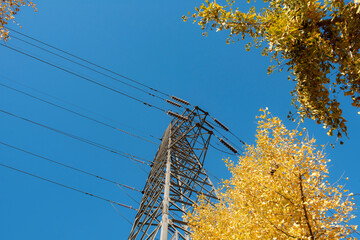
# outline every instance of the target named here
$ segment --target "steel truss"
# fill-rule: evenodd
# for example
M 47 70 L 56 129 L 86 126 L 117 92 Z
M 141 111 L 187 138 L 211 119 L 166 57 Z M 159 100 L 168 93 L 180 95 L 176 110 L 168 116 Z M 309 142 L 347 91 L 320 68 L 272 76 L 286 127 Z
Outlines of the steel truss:
M 205 201 L 217 200 L 215 189 L 203 167 L 206 154 L 212 133 L 204 124 L 208 113 L 196 107 L 192 110 L 188 109 L 180 116 L 174 118 L 164 133 L 161 144 L 157 152 L 149 175 L 143 191 L 143 195 L 138 212 L 135 218 L 129 239 L 133 240 L 137 239 L 152 240 L 156 239 L 165 240 L 169 239 L 172 240 L 189 239 L 189 231 L 185 214 L 193 209 L 193 204 L 198 202 L 199 198 L 203 195 Z

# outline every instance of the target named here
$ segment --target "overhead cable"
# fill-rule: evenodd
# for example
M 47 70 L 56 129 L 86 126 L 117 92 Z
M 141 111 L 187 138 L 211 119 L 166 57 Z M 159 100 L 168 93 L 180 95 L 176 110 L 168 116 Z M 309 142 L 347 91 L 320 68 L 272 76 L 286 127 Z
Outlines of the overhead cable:
M 90 193 L 80 190 L 76 188 L 65 185 L 61 183 L 56 182 L 52 180 L 47 179 L 31 173 L 18 169 L 4 164 L 0 163 L 0 166 L 16 171 L 33 177 L 43 180 L 68 189 L 93 197 L 98 199 L 112 203 L 122 207 L 124 207 L 132 210 L 139 211 L 131 206 L 130 206 L 117 202 L 113 201 L 103 197 Z
M 215 122 L 223 129 L 228 132 L 232 135 L 241 143 L 245 145 L 246 145 L 245 142 L 238 137 L 226 126 L 218 120 L 211 116 L 210 116 L 214 122 Z
M 12 35 L 10 37 L 18 40 L 27 44 L 35 47 L 51 54 L 61 58 L 78 65 L 92 71 L 104 76 L 112 79 L 125 85 L 135 89 L 149 95 L 153 97 L 158 98 L 165 101 L 165 99 L 164 98 L 157 95 L 151 93 L 133 85 L 125 82 L 117 78 L 115 78 L 109 75 L 92 68 L 80 63 L 63 56 L 59 54 L 53 52 L 47 49 L 41 47 L 35 44 L 31 43 L 27 41 Z
M 229 128 L 227 127 L 218 120 L 217 119 L 212 117 L 212 118 L 214 121 L 215 122 L 226 131 L 229 131 Z
M 227 141 L 236 147 L 236 148 L 241 149 L 241 147 L 240 147 L 232 141 L 226 137 L 226 136 L 216 129 L 214 129 L 214 131 Z
M 0 83 L 0 86 L 2 86 L 22 94 L 33 98 L 48 104 L 64 110 L 74 114 L 92 121 L 105 126 L 116 130 L 121 132 L 132 136 L 148 142 L 156 145 L 160 145 L 159 144 L 147 139 L 134 134 L 118 128 L 116 127 L 101 121 L 85 115 L 75 111 L 71 110 L 67 108 L 51 102 L 35 96 L 31 94 L 25 92 L 18 89 L 14 88 L 2 83 Z
M 129 194 L 122 188 L 123 186 L 119 184 L 117 186 L 131 199 L 139 205 L 141 204 Z M 141 193 L 143 191 L 137 190 L 138 191 Z
M 237 149 L 236 149 L 227 142 L 221 138 L 220 139 L 219 141 L 229 149 L 236 154 L 238 152 Z
M 131 225 L 132 225 L 132 221 L 131 223 L 130 220 L 125 217 L 114 205 L 113 203 L 110 203 L 111 205 L 119 215 Z
M 94 66 L 118 76 L 128 80 L 139 85 L 147 88 L 155 92 L 157 92 L 165 96 L 170 97 L 170 95 L 166 93 L 151 87 L 135 80 L 120 74 L 107 68 L 101 66 L 83 58 L 77 56 L 67 51 L 61 49 L 49 44 L 39 40 L 35 38 L 7 27 L 7 29 L 8 29 L 18 34 L 26 37 L 32 40 L 40 43 L 56 50 L 66 54 Z
M 68 73 L 83 79 L 94 84 L 99 86 L 117 93 L 127 97 L 143 104 L 149 107 L 159 110 L 163 112 L 166 112 L 166 110 L 162 108 L 146 102 L 138 98 L 132 96 L 128 94 L 106 85 L 98 82 L 89 78 L 64 68 L 57 65 L 49 62 L 27 53 L 17 49 L 9 46 L 2 43 L 0 43 L 0 45 L 29 57 L 44 63 L 51 66 Z
M 69 133 L 56 129 L 40 123 L 31 120 L 17 115 L 6 111 L 1 109 L 0 108 L 0 112 L 31 123 L 35 125 L 40 126 L 47 129 L 58 133 L 66 136 L 83 142 L 88 144 L 105 150 L 124 157 L 129 159 L 143 164 L 148 165 L 150 161 L 124 152 L 95 142 Z M 146 160 L 142 161 L 138 159 Z
M 233 135 L 238 141 L 244 145 L 246 145 L 246 143 L 237 136 L 231 131 L 229 131 L 231 135 Z
M 200 110 L 210 117 L 217 125 L 218 126 L 227 132 L 228 132 L 240 142 L 241 144 L 246 145 L 244 141 L 242 140 L 237 136 L 226 126 L 217 119 L 212 116 L 207 112 L 201 109 L 197 106 L 194 107 Z M 215 129 L 220 135 L 221 133 L 214 128 L 216 127 L 212 125 L 212 124 L 205 120 L 204 123 L 210 127 L 211 129 Z M 236 144 L 232 142 L 224 136 L 223 137 L 234 145 L 236 145 Z M 185 100 L 180 100 L 183 101 Z
M 192 106 L 189 102 L 179 98 L 163 92 L 130 78 L 115 72 L 107 68 L 103 67 L 83 58 L 77 56 L 67 51 L 61 49 L 30 36 L 15 30 L 7 27 L 10 30 L 18 34 L 37 42 L 49 47 L 85 62 L 91 65 L 111 73 L 128 80 L 132 82 L 168 97 L 185 105 L 190 105 Z M 60 55 L 43 48 L 37 45 L 31 43 L 25 40 L 19 38 L 12 35 L 12 37 L 43 50 L 72 62 L 92 70 L 98 73 L 109 77 L 113 79 L 121 82 L 129 86 L 136 87 L 123 82 L 108 75 L 91 68 Z M 53 66 L 87 80 L 92 80 L 78 74 L 54 65 L 45 61 L 15 49 L 11 50 L 17 51 L 28 56 Z M 223 129 L 227 131 L 232 135 L 240 142 L 245 145 L 245 142 L 237 136 L 228 128 L 223 124 L 216 119 L 212 117 L 214 121 L 220 125 Z M 156 106 L 147 103 L 139 99 L 133 97 L 125 93 L 119 93 L 124 95 L 142 103 L 150 107 L 153 107 L 157 109 L 165 112 L 165 110 Z M 172 105 L 177 106 L 162 98 L 161 98 Z M 148 95 L 154 95 L 150 93 L 145 91 Z M 104 85 L 104 87 L 109 89 L 110 87 Z M 1 45 L 8 47 L 2 43 Z M 119 91 L 111 88 L 114 91 Z M 144 91 L 144 90 L 136 88 L 139 90 Z
M 217 177 L 206 169 L 204 167 L 205 172 L 209 173 L 211 175 L 220 183 L 222 183 L 222 181 Z
M 10 37 L 18 40 L 32 46 L 42 50 L 56 56 L 61 58 L 78 65 L 90 70 L 119 82 L 128 86 L 136 89 L 144 93 L 153 97 L 158 98 L 172 105 L 172 106 L 183 107 L 183 106 L 174 104 L 168 100 L 158 95 L 157 93 L 161 93 L 162 94 L 173 99 L 178 99 L 175 101 L 179 101 L 182 103 L 186 105 L 190 105 L 189 104 L 188 102 L 178 98 L 174 96 L 170 96 L 169 94 L 166 94 L 154 88 L 148 86 L 129 78 L 122 75 L 120 75 L 108 69 L 103 68 L 100 66 L 95 64 L 95 65 L 88 61 L 84 59 L 76 57 L 76 56 L 57 48 L 55 48 L 49 45 L 35 39 L 19 32 L 18 32 L 14 30 L 13 31 L 19 34 L 27 37 L 42 44 L 44 44 L 69 55 L 81 60 L 98 67 L 102 69 L 110 72 L 133 82 L 149 89 L 155 92 L 156 92 L 156 94 L 151 93 L 133 85 L 120 80 L 120 79 L 116 78 L 90 67 L 68 58 L 35 44 L 15 36 L 11 35 L 10 36 Z
M 133 224 L 130 220 L 125 217 L 115 206 L 111 203 L 112 206 L 117 213 L 125 220 L 132 226 Z M 141 229 L 148 237 L 149 235 L 150 234 L 145 233 L 146 232 L 142 229 Z M 156 239 L 152 239 L 155 240 L 159 240 L 158 238 L 154 238 Z
M 67 168 L 77 171 L 90 176 L 98 178 L 98 179 L 106 181 L 117 185 L 118 186 L 124 187 L 135 191 L 141 192 L 141 191 L 133 187 L 123 184 L 117 182 L 100 176 L 83 170 L 73 167 L 57 161 L 51 159 L 34 153 L 28 151 L 8 144 L 0 141 L 0 144 L 25 153 L 36 157 L 55 164 L 60 165 Z
M 214 126 L 208 122 L 209 121 L 204 120 L 204 123 L 212 129 L 214 129 Z
M 236 156 L 236 154 L 228 152 L 227 152 L 216 147 L 210 143 L 209 145 L 216 150 L 226 154 Z
M 0 74 L 0 76 L 8 81 L 10 81 L 30 89 L 43 95 L 45 95 L 56 100 L 71 106 L 75 107 L 84 111 L 108 120 L 115 123 L 124 125 L 133 129 L 135 129 L 134 128 L 119 122 L 116 120 L 110 118 L 101 114 L 75 104 L 60 98 L 49 94 L 45 92 L 39 90 L 33 87 L 29 86 L 25 84 L 14 80 L 4 76 Z M 147 136 L 157 140 L 161 140 L 160 139 L 148 133 L 138 129 L 138 131 L 143 132 L 143 134 L 147 135 Z
M 239 151 L 223 139 L 214 134 L 214 135 L 220 142 L 221 143 L 230 150 L 234 153 L 237 154 L 238 152 Z
M 10 30 L 18 34 L 26 37 L 40 43 L 52 48 L 69 55 L 80 60 L 107 71 L 147 88 L 151 90 L 162 94 L 168 97 L 185 105 L 190 105 L 188 102 L 175 96 L 169 95 L 151 87 L 129 78 L 115 72 L 106 68 L 102 67 L 87 60 L 79 57 L 66 51 L 62 50 L 51 45 L 41 41 L 35 38 L 19 32 L 15 30 L 8 28 Z M 0 43 L 2 45 L 20 53 L 57 68 L 84 79 L 98 85 L 121 94 L 146 105 L 150 107 L 153 107 L 164 112 L 167 112 L 164 109 L 148 103 L 144 101 L 134 97 L 128 94 L 115 89 L 105 85 L 97 82 L 89 78 L 73 72 L 64 68 L 51 63 L 16 49 Z M 14 36 L 11 36 L 19 40 L 36 47 L 55 55 L 77 64 L 92 70 L 98 73 L 106 76 L 116 80 L 116 79 L 108 75 L 91 68 L 60 55 L 43 48 L 24 40 Z M 240 142 L 244 144 L 246 143 L 237 136 L 227 127 L 218 120 L 210 116 L 217 124 L 236 138 Z M 174 104 L 163 98 L 160 98 L 170 104 L 174 106 L 178 106 Z M 123 83 L 129 86 L 133 86 L 128 84 L 121 81 Z M 148 94 L 152 95 L 154 94 L 144 91 Z M 139 90 L 145 91 L 144 90 L 137 88 Z

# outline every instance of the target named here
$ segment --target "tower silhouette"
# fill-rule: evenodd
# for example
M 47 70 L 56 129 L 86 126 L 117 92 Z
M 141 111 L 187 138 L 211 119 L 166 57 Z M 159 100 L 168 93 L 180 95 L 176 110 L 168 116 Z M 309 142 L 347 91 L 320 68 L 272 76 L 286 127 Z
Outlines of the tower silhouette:
M 212 201 L 217 199 L 215 189 L 203 166 L 206 155 L 212 134 L 211 126 L 206 120 L 208 113 L 195 106 L 193 110 L 187 109 L 181 115 L 173 112 L 168 112 L 168 114 L 174 117 L 163 135 L 161 143 L 153 161 L 149 175 L 143 191 L 143 196 L 128 239 L 143 239 L 178 240 L 183 239 L 188 240 L 190 234 L 187 221 L 185 214 L 193 210 L 193 205 L 198 202 L 201 197 L 206 201 Z

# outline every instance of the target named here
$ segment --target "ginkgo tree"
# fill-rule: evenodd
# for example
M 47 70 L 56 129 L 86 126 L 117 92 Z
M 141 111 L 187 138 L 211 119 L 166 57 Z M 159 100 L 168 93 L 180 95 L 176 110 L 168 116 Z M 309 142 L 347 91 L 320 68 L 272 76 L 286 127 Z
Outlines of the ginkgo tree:
M 0 39 L 8 40 L 9 36 L 9 31 L 6 27 L 6 26 L 10 21 L 14 22 L 15 16 L 20 10 L 20 8 L 27 5 L 28 6 L 35 8 L 35 12 L 36 11 L 36 7 L 34 3 L 32 1 L 24 0 L 1 0 L 0 5 Z
M 247 51 L 252 47 L 262 48 L 262 55 L 269 56 L 277 63 L 269 67 L 268 72 L 271 73 L 276 66 L 279 70 L 286 68 L 289 72 L 289 78 L 296 82 L 295 89 L 291 92 L 293 96 L 293 103 L 302 119 L 307 118 L 312 119 L 328 128 L 328 136 L 337 131 L 337 136 L 341 137 L 343 133 L 347 134 L 346 120 L 343 115 L 338 96 L 343 95 L 350 99 L 352 106 L 360 109 L 360 11 L 359 0 L 352 1 L 336 0 L 263 0 L 264 3 L 260 4 L 248 0 L 248 6 L 244 1 L 228 0 L 223 4 L 219 4 L 215 1 L 206 0 L 199 8 L 195 8 L 196 12 L 183 17 L 185 21 L 190 17 L 201 26 L 203 30 L 229 31 L 228 43 L 238 40 L 244 40 L 247 36 L 251 39 L 246 46 Z
M 195 240 L 205 240 L 277 239 L 318 240 L 355 239 L 351 235 L 358 227 L 351 224 L 355 207 L 353 195 L 341 185 L 328 183 L 329 174 L 327 164 L 331 160 L 325 159 L 325 154 L 322 150 L 318 150 L 314 139 L 310 139 L 306 133 L 306 129 L 299 130 L 288 130 L 278 117 L 274 117 L 266 110 L 262 110 L 262 114 L 259 118 L 255 146 L 247 145 L 246 150 L 237 163 L 227 160 L 227 164 L 232 176 L 229 180 L 225 180 L 222 188 L 218 191 L 219 203 L 211 204 L 203 200 L 195 206 L 195 210 L 187 216 L 192 233 L 191 238 Z

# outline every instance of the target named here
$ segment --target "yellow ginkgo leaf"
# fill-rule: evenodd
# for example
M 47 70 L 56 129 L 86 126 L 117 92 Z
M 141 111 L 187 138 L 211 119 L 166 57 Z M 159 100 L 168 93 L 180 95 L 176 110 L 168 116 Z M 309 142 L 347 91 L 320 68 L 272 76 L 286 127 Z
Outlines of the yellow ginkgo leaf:
M 268 68 L 266 73 L 271 74 L 276 68 L 280 71 L 287 67 L 289 80 L 293 80 L 295 88 L 290 92 L 293 97 L 291 102 L 295 107 L 301 121 L 307 118 L 311 119 L 331 130 L 328 135 L 333 136 L 333 132 L 340 132 L 340 137 L 347 135 L 347 128 L 344 115 L 340 103 L 343 99 L 336 97 L 340 94 L 352 99 L 352 106 L 360 108 L 360 90 L 358 84 L 360 54 L 358 40 L 358 31 L 360 27 L 359 15 L 360 11 L 360 0 L 328 0 L 324 1 L 316 0 L 299 1 L 291 0 L 262 0 L 267 3 L 261 7 L 253 1 L 248 1 L 249 6 L 241 6 L 245 1 L 235 0 L 228 0 L 218 4 L 204 3 L 193 15 L 194 21 L 198 23 L 204 31 L 211 30 L 228 32 L 227 43 L 244 40 L 245 50 L 250 51 L 252 47 L 262 50 L 261 55 L 271 57 L 272 63 Z M 295 118 L 290 114 L 291 119 Z
M 261 110 L 262 118 L 258 122 L 258 128 L 256 134 L 256 142 L 254 146 L 248 145 L 237 164 L 233 163 L 227 159 L 225 160 L 232 175 L 230 179 L 223 182 L 223 189 L 218 191 L 220 200 L 216 203 L 209 203 L 205 195 L 193 211 L 187 215 L 191 232 L 191 239 L 196 240 L 251 239 L 310 239 L 327 240 L 352 239 L 351 235 L 356 229 L 357 225 L 351 225 L 352 213 L 355 204 L 349 197 L 348 191 L 342 186 L 334 186 L 325 180 L 328 176 L 327 164 L 330 160 L 325 158 L 325 152 L 316 149 L 315 140 L 298 138 L 302 132 L 288 130 L 277 117 L 272 117 L 268 111 Z

